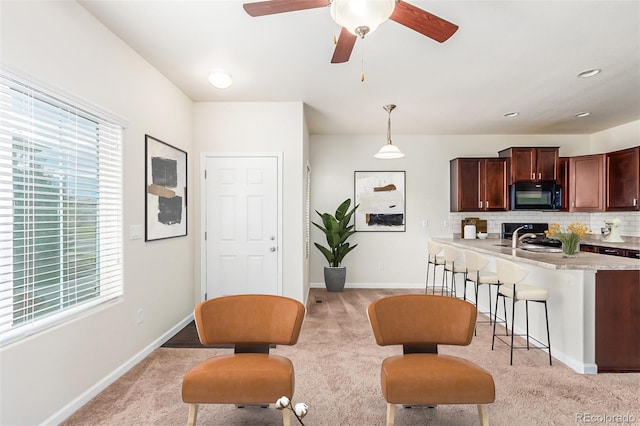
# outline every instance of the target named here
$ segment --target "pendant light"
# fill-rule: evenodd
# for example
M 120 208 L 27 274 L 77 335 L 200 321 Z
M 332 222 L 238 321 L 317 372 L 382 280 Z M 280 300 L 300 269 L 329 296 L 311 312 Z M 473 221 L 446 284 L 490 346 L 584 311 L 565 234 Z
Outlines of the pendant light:
M 400 151 L 398 147 L 392 144 L 391 137 L 391 118 L 390 120 L 391 111 L 396 108 L 396 105 L 390 104 L 383 106 L 383 109 L 388 112 L 388 121 L 387 138 L 387 142 L 374 156 L 375 158 L 382 159 L 397 159 L 402 158 L 406 155 Z

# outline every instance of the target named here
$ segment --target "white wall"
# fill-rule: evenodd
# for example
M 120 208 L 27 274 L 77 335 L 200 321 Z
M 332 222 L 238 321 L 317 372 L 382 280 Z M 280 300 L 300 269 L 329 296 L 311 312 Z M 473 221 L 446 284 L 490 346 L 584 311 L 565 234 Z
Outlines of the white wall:
M 2 63 L 104 108 L 126 119 L 129 125 L 124 134 L 124 296 L 120 302 L 95 310 L 68 324 L 51 329 L 0 350 L 0 425 L 31 425 L 58 422 L 78 408 L 86 398 L 113 380 L 116 370 L 121 373 L 143 353 L 153 347 L 161 336 L 189 316 L 193 308 L 194 292 L 194 257 L 193 208 L 188 213 L 188 237 L 145 243 L 143 239 L 129 240 L 127 231 L 130 225 L 144 225 L 144 134 L 149 134 L 188 152 L 189 182 L 193 182 L 193 127 L 192 102 L 181 92 L 118 38 L 108 31 L 76 2 L 3 2 L 1 8 Z M 143 308 L 144 322 L 137 326 L 136 312 Z
M 276 152 L 283 153 L 283 240 L 280 245 L 283 264 L 283 295 L 302 301 L 306 301 L 305 265 L 303 245 L 304 169 L 308 138 L 304 117 L 304 107 L 301 102 L 261 103 L 244 102 L 242 103 L 210 102 L 195 103 L 194 111 L 195 133 L 195 155 L 198 159 L 194 193 L 200 195 L 201 176 L 200 159 L 204 153 L 255 153 Z M 195 200 L 196 215 L 194 227 L 197 236 L 202 234 L 200 196 Z M 195 260 L 197 281 L 201 280 L 202 248 L 198 247 Z
M 640 120 L 639 120 L 602 131 L 591 135 L 591 153 L 604 153 L 617 150 L 633 147 L 640 145 Z
M 311 135 L 310 157 L 313 172 L 312 185 L 312 209 L 322 212 L 333 211 L 343 199 L 354 196 L 353 171 L 406 170 L 406 232 L 358 232 L 351 239 L 360 245 L 346 257 L 342 265 L 347 266 L 347 287 L 421 286 L 424 281 L 426 240 L 431 236 L 449 236 L 454 232 L 459 232 L 459 220 L 451 220 L 449 210 L 449 161 L 455 157 L 472 156 L 496 156 L 499 150 L 513 146 L 560 146 L 560 156 L 572 156 L 590 153 L 590 135 L 392 135 L 392 140 L 407 156 L 402 160 L 377 160 L 372 156 L 386 141 L 385 135 Z M 313 248 L 311 252 L 311 265 L 310 282 L 314 285 L 323 284 L 322 271 L 327 262 L 317 249 Z M 324 240 L 319 230 L 312 228 L 312 241 Z M 317 216 L 314 212 L 311 219 L 316 220 Z

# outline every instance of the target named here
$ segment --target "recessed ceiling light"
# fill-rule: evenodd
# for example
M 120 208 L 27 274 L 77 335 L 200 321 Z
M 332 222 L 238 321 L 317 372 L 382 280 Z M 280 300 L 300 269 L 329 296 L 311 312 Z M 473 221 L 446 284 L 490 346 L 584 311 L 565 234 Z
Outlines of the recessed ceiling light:
M 580 78 L 586 78 L 594 76 L 600 73 L 601 71 L 601 69 L 589 69 L 591 70 L 587 70 L 580 72 L 577 76 Z
M 221 89 L 226 89 L 232 85 L 232 78 L 230 74 L 224 71 L 214 71 L 209 74 L 208 81 L 215 87 Z
M 589 116 L 592 113 L 588 112 L 580 112 L 575 114 L 575 117 L 580 118 Z
M 506 113 L 505 112 L 504 117 L 510 118 L 515 117 L 519 115 L 519 112 L 508 112 L 510 113 Z

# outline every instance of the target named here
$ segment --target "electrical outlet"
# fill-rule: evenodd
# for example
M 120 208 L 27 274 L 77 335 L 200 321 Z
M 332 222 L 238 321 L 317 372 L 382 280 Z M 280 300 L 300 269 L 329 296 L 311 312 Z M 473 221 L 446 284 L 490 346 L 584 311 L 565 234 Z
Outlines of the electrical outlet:
M 142 308 L 137 311 L 137 324 L 142 324 L 144 320 L 144 313 Z

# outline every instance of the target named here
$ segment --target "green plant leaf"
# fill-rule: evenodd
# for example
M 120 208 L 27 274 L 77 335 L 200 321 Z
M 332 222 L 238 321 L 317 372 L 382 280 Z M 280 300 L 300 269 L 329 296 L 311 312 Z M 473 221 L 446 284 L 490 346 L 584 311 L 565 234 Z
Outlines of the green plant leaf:
M 323 254 L 331 267 L 338 267 L 346 254 L 353 250 L 357 245 L 351 246 L 346 242 L 349 237 L 355 233 L 354 229 L 354 225 L 349 225 L 354 212 L 358 206 L 354 206 L 350 211 L 351 199 L 347 199 L 340 204 L 336 210 L 335 215 L 327 213 L 321 213 L 316 210 L 322 221 L 322 226 L 318 223 L 312 222 L 314 226 L 321 230 L 325 235 L 328 247 L 323 246 L 318 243 L 313 243 Z

